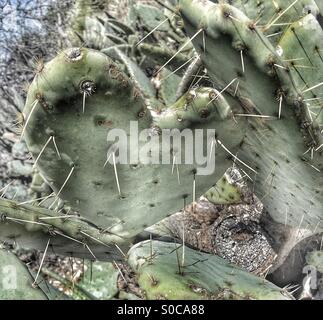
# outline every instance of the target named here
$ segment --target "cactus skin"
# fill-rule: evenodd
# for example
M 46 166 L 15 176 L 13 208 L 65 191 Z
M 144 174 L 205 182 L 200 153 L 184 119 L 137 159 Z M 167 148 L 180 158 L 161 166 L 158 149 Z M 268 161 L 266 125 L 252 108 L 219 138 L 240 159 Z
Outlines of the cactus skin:
M 153 29 L 164 20 L 165 20 L 165 16 L 162 11 L 155 7 L 150 5 L 143 4 L 137 3 L 139 4 L 134 4 L 134 5 L 133 9 L 137 17 L 136 18 L 140 20 L 142 24 L 146 29 L 150 31 Z M 157 31 L 166 32 L 171 30 L 170 25 L 168 21 L 164 22 Z
M 319 9 L 320 15 L 323 15 L 323 5 L 322 1 L 318 0 L 315 0 L 316 4 Z
M 316 85 L 323 82 L 323 31 L 320 25 L 314 16 L 310 14 L 293 23 L 285 32 L 282 36 L 278 45 L 282 50 L 284 56 L 289 62 L 289 68 L 298 87 L 308 89 L 312 88 Z M 313 112 L 312 117 L 322 129 L 323 123 L 323 117 L 321 97 L 322 97 L 322 87 L 317 87 L 305 93 L 303 98 L 310 99 L 307 104 L 309 108 L 309 110 Z
M 174 73 L 172 75 L 171 72 L 166 68 L 164 68 L 161 72 L 161 86 L 159 91 L 160 97 L 164 102 L 166 106 L 170 106 L 174 104 L 176 101 L 176 90 L 178 87 L 180 83 L 181 79 L 181 77 Z
M 4 249 L 0 248 L 0 270 L 1 274 L 0 291 L 0 300 L 47 300 L 46 295 L 38 288 L 33 288 L 31 284 L 35 281 L 30 274 L 27 269 L 19 259 L 12 253 Z
M 115 51 L 123 63 L 126 67 L 129 74 L 130 74 L 131 78 L 135 84 L 140 90 L 143 94 L 143 95 L 149 99 L 154 99 L 156 95 L 156 94 L 155 90 L 150 81 L 145 74 L 136 63 L 129 58 L 119 50 L 117 48 Z
M 178 299 L 183 300 L 190 299 L 194 300 L 205 299 L 267 299 L 288 300 L 293 298 L 288 293 L 265 280 L 250 274 L 237 267 L 226 262 L 220 257 L 196 251 L 185 246 L 185 251 L 184 268 L 181 264 L 182 260 L 182 250 L 178 244 L 155 241 L 144 241 L 133 246 L 128 253 L 128 262 L 138 275 L 138 282 L 142 290 L 145 291 L 147 299 Z
M 174 51 L 169 49 L 146 43 L 142 43 L 138 46 L 139 48 L 141 53 L 148 56 L 153 59 L 159 64 L 162 65 L 168 61 L 174 54 Z M 187 57 L 185 54 L 179 53 L 174 58 L 170 63 L 170 64 L 174 69 L 180 67 L 182 64 L 187 62 Z
M 240 113 L 245 113 L 272 116 L 272 122 L 261 118 L 248 118 L 248 125 L 240 134 L 241 139 L 240 144 L 231 143 L 227 146 L 229 150 L 245 163 L 252 164 L 258 173 L 254 181 L 256 194 L 261 200 L 270 214 L 277 222 L 284 223 L 287 209 L 290 213 L 287 218 L 287 225 L 298 226 L 301 222 L 311 230 L 322 220 L 323 186 L 322 172 L 323 168 L 322 155 L 322 149 L 315 152 L 312 160 L 310 155 L 305 154 L 310 145 L 319 146 L 322 142 L 322 136 L 319 131 L 317 122 L 311 121 L 300 91 L 287 69 L 288 68 L 276 53 L 271 44 L 243 13 L 234 7 L 227 5 L 219 5 L 206 1 L 200 1 L 180 0 L 180 9 L 188 34 L 193 35 L 203 27 L 203 31 L 193 39 L 194 46 L 201 54 L 201 58 L 208 70 L 210 76 L 216 84 L 223 88 L 235 78 L 240 82 L 236 95 L 240 102 Z M 277 119 L 279 108 L 279 92 L 283 92 L 281 119 Z M 243 70 L 240 53 L 243 49 L 245 73 Z M 205 33 L 206 51 L 203 50 L 203 32 Z M 226 132 L 232 137 L 232 127 L 227 127 Z M 225 131 L 219 131 L 219 135 L 224 135 Z M 322 230 L 322 223 L 316 232 Z M 228 91 L 233 95 L 234 88 Z M 275 66 L 276 63 L 286 69 Z M 238 123 L 242 122 L 239 117 Z
M 217 128 L 217 123 L 229 119 L 232 112 L 231 107 L 226 99 L 216 89 L 204 87 L 195 90 L 191 90 L 184 95 L 171 106 L 159 113 L 152 110 L 152 114 L 155 125 L 162 129 L 180 129 L 191 128 L 199 125 L 212 128 L 210 122 Z M 215 97 L 219 97 L 216 100 Z
M 300 0 L 294 3 L 294 0 L 281 0 L 269 1 L 241 0 L 220 0 L 219 3 L 228 3 L 240 10 L 251 19 L 258 22 L 265 35 L 269 36 L 269 40 L 276 44 L 279 39 L 281 34 L 286 28 L 286 24 L 293 22 L 305 16 L 310 13 L 316 16 L 319 14 L 319 8 L 317 4 L 320 0 L 317 1 L 317 3 L 313 0 Z M 276 24 L 269 27 L 270 23 L 274 21 L 277 18 Z

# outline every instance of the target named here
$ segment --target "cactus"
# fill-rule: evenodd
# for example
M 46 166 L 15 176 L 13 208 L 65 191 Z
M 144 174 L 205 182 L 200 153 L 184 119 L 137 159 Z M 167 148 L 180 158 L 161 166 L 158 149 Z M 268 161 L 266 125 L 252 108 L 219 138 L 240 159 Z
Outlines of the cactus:
M 243 197 L 242 178 L 240 174 L 233 171 L 228 170 L 220 180 L 216 183 L 214 187 L 207 191 L 204 196 L 211 202 L 215 204 L 228 204 L 241 203 Z M 238 177 L 233 177 L 235 173 Z
M 117 294 L 118 290 L 117 286 L 117 282 L 119 274 L 118 270 L 115 268 L 113 264 L 106 262 L 95 262 L 87 261 L 87 271 L 79 285 L 93 295 L 96 299 L 107 300 L 113 298 Z
M 94 264 L 95 280 L 76 284 L 76 299 L 139 298 L 119 288 L 120 275 L 110 262 L 121 261 L 131 266 L 146 299 L 292 299 L 289 293 L 258 276 L 265 276 L 275 262 L 276 250 L 263 228 L 262 203 L 272 219 L 271 224 L 289 229 L 304 229 L 308 235 L 322 232 L 323 170 L 322 103 L 322 29 L 316 17 L 320 18 L 318 7 L 313 0 L 264 2 L 250 1 L 226 1 L 180 0 L 176 8 L 174 1 L 166 3 L 164 12 L 148 5 L 132 4 L 128 18 L 130 26 L 113 18 L 101 1 L 94 5 L 90 1 L 78 0 L 73 8 L 70 31 L 79 38 L 69 35 L 74 48 L 63 50 L 48 63 L 39 65 L 34 79 L 29 88 L 23 114 L 21 138 L 25 140 L 35 162 L 32 186 L 32 199 L 21 203 L 0 198 L 0 239 L 9 245 L 43 250 L 47 243 L 57 253 L 107 261 Z M 173 143 L 168 163 L 152 163 L 146 158 L 131 159 L 125 164 L 117 161 L 122 155 L 106 136 L 115 133 L 114 129 L 122 129 L 125 138 L 143 130 L 151 140 L 148 149 L 143 140 L 139 141 L 139 149 L 145 147 L 147 152 L 157 151 L 161 159 L 163 133 L 170 129 L 180 133 L 191 132 L 193 140 L 199 138 L 196 129 L 203 129 L 202 152 L 215 166 L 215 171 L 209 175 L 197 175 L 201 163 L 177 164 L 176 157 L 184 158 L 193 146 L 179 149 Z M 152 43 L 139 42 L 138 24 L 143 24 L 143 30 L 153 31 L 156 24 L 161 24 Z M 153 240 L 136 243 L 150 233 L 165 235 L 165 221 L 170 225 L 166 233 L 169 243 Z M 40 268 L 43 274 L 55 278 L 68 286 L 75 285 L 45 268 Z M 192 43 L 182 36 L 182 31 L 176 24 L 180 16 L 184 22 L 184 28 Z M 244 178 L 248 178 L 256 196 L 246 192 Z M 132 150 L 137 148 L 129 142 L 122 150 L 133 157 Z M 148 75 L 152 62 L 159 64 L 158 71 Z M 14 256 L 0 251 L 6 261 Z M 84 40 L 91 49 L 77 46 Z M 212 214 L 215 205 L 224 210 Z M 215 153 L 205 154 L 210 144 Z M 167 36 L 177 44 L 168 46 Z M 191 246 L 179 245 L 172 237 Z M 180 70 L 192 60 L 186 72 Z M 308 260 L 317 263 L 314 253 Z M 237 214 L 233 208 L 242 206 Z
M 200 123 L 204 128 L 209 126 L 207 119 L 213 112 L 211 119 L 226 118 L 230 113 L 230 107 L 223 96 L 216 100 L 212 98 L 220 93 L 210 88 L 190 92 L 168 109 L 166 113 L 156 110 L 150 105 L 146 105 L 147 100 L 142 97 L 141 93 L 111 59 L 96 51 L 75 48 L 63 52 L 46 65 L 30 86 L 24 113 L 25 121 L 23 133 L 30 151 L 36 160 L 39 170 L 46 182 L 56 191 L 56 196 L 49 209 L 60 209 L 59 198 L 102 231 L 102 235 L 122 240 L 130 239 L 147 227 L 160 220 L 168 214 L 179 210 L 183 204 L 183 199 L 188 197 L 192 199 L 201 195 L 212 186 L 212 181 L 216 181 L 230 164 L 224 153 L 219 160 L 219 170 L 211 176 L 199 176 L 197 182 L 198 187 L 196 195 L 192 195 L 192 188 L 195 177 L 195 164 L 180 168 L 181 189 L 177 187 L 179 182 L 171 173 L 172 164 L 166 165 L 145 165 L 141 162 L 136 165 L 122 165 L 115 166 L 110 163 L 106 167 L 108 145 L 106 139 L 107 131 L 111 128 L 124 128 L 128 133 L 130 129 L 129 121 L 139 121 L 139 130 L 148 129 L 153 125 L 162 128 L 182 128 L 191 123 L 199 127 Z M 138 186 L 138 182 L 145 178 L 145 183 Z M 93 141 L 89 140 L 89 135 L 93 137 Z M 152 189 L 155 195 L 151 196 Z
M 262 2 L 246 0 L 220 1 L 218 3 L 227 3 L 232 5 L 237 8 L 259 25 L 259 26 L 270 41 L 276 44 L 281 35 L 288 26 L 288 24 L 297 20 L 310 13 L 316 16 L 319 14 L 319 10 L 318 3 L 321 1 L 307 0 L 303 0 L 299 1 L 289 0 L 264 1 Z
M 184 20 L 187 32 L 192 36 L 196 35 L 193 42 L 208 70 L 210 77 L 220 86 L 236 97 L 240 104 L 237 114 L 233 113 L 238 123 L 232 127 L 240 127 L 240 140 L 228 143 L 227 148 L 245 164 L 249 164 L 258 174 L 254 177 L 255 191 L 272 217 L 278 222 L 284 223 L 287 209 L 290 213 L 287 218 L 287 224 L 296 227 L 302 223 L 312 230 L 322 219 L 322 151 L 320 147 L 322 139 L 318 121 L 310 116 L 304 97 L 302 88 L 298 87 L 290 69 L 254 23 L 235 7 L 224 4 L 213 4 L 207 1 L 197 1 L 181 0 L 180 11 Z M 223 130 L 219 127 L 217 131 L 219 138 L 228 134 L 227 130 Z M 309 147 L 314 148 L 315 152 L 307 153 Z M 235 79 L 235 85 L 227 86 Z M 225 128 L 233 130 L 229 125 Z M 205 51 L 203 45 L 204 41 L 206 45 Z M 322 224 L 317 230 L 322 230 Z M 235 136 L 230 132 L 231 137 Z
M 44 67 L 43 74 L 36 78 L 30 88 L 24 113 L 32 116 L 26 127 L 26 140 L 30 150 L 37 157 L 48 139 L 52 136 L 56 141 L 57 151 L 54 142 L 47 147 L 38 161 L 38 165 L 46 181 L 58 192 L 71 171 L 75 171 L 60 194 L 64 198 L 68 199 L 71 205 L 76 208 L 82 207 L 82 211 L 88 212 L 89 216 L 95 217 L 97 225 L 101 225 L 103 231 L 112 226 L 108 233 L 113 234 L 115 229 L 123 229 L 123 215 L 105 217 L 107 208 L 116 206 L 113 202 L 120 204 L 124 203 L 123 195 L 118 192 L 112 166 L 105 166 L 107 149 L 106 132 L 107 128 L 129 126 L 129 121 L 140 119 L 140 126 L 145 128 L 148 120 L 143 111 L 145 106 L 141 97 L 137 97 L 138 93 L 136 89 L 114 63 L 104 55 L 96 52 L 83 49 L 73 49 L 63 53 Z M 112 192 L 109 205 L 103 200 L 107 195 L 109 188 Z M 126 196 L 136 188 L 127 182 L 129 189 L 125 190 Z M 95 141 L 89 143 L 88 138 L 90 133 L 95 134 Z M 78 130 L 83 127 L 84 137 L 80 136 Z M 93 196 L 89 198 L 89 191 L 86 186 L 90 186 Z M 66 71 L 69 75 L 65 82 L 62 80 Z M 131 111 L 125 119 L 123 116 L 127 110 Z M 91 158 L 83 158 L 81 154 L 88 154 Z M 138 230 L 129 231 L 133 236 Z M 101 224 L 100 220 L 106 220 L 107 224 Z M 127 171 L 136 171 L 127 166 Z M 32 108 L 36 105 L 35 110 L 31 113 Z M 105 100 L 109 97 L 107 105 Z M 91 198 L 95 203 L 89 202 Z M 118 105 L 121 98 L 122 104 Z M 96 173 L 92 170 L 96 167 Z
M 176 74 L 171 72 L 166 68 L 161 71 L 161 86 L 159 91 L 161 98 L 162 101 L 166 104 L 164 105 L 169 106 L 173 105 L 176 101 L 176 90 L 181 80 L 180 76 Z
M 0 199 L 1 220 L 0 227 L 1 240 L 7 244 L 15 245 L 30 249 L 44 250 L 47 241 L 51 238 L 51 246 L 55 251 L 53 252 L 69 255 L 73 254 L 81 256 L 89 256 L 92 258 L 115 260 L 121 259 L 120 254 L 120 250 L 126 250 L 130 243 L 117 236 L 104 233 L 94 225 L 83 219 L 77 215 L 68 215 L 58 214 L 55 211 L 28 204 L 20 204 L 13 201 Z M 95 256 L 90 248 L 95 247 Z
M 138 65 L 121 52 L 120 50 L 116 49 L 116 52 L 123 63 L 126 67 L 129 74 L 136 85 L 145 96 L 150 99 L 154 99 L 156 95 L 155 89 L 154 89 L 152 84 Z
M 156 26 L 160 24 L 162 25 L 158 28 L 158 32 L 159 31 L 165 32 L 170 31 L 170 26 L 168 21 L 162 24 L 161 23 L 165 20 L 165 17 L 162 11 L 155 7 L 154 6 L 142 4 L 138 3 L 133 6 L 134 11 L 136 16 L 137 16 L 136 19 L 140 18 L 139 19 L 145 27 L 146 29 L 150 31 L 156 27 Z
M 323 61 L 322 51 L 323 45 L 323 30 L 314 16 L 310 14 L 292 24 L 283 34 L 278 44 L 278 50 L 282 50 L 283 55 L 288 61 L 290 71 L 298 88 L 305 88 L 307 90 L 304 95 L 304 98 L 309 109 L 310 120 L 317 122 L 320 129 L 323 125 L 323 117 L 321 101 L 320 101 L 322 89 L 315 85 L 322 83 L 323 79 L 322 73 L 323 69 L 322 65 Z
M 128 254 L 128 262 L 138 274 L 138 283 L 145 292 L 147 299 L 180 299 L 184 300 L 189 299 L 193 300 L 200 299 L 266 299 L 285 300 L 292 299 L 290 295 L 267 281 L 247 273 L 241 269 L 229 264 L 222 259 L 216 256 L 204 253 L 198 252 L 187 247 L 182 247 L 178 244 L 166 243 L 158 241 L 145 241 L 132 247 Z
M 106 17 L 103 11 L 106 6 L 102 0 L 97 3 L 87 0 L 79 0 L 81 1 L 76 1 L 72 11 L 69 13 L 70 17 L 70 24 L 68 32 L 71 43 L 75 45 L 80 44 L 86 43 L 90 46 L 98 49 L 103 47 L 114 43 L 115 42 L 107 37 L 106 33 L 111 32 L 111 29 L 106 30 L 106 26 L 101 23 L 102 19 Z M 113 39 L 119 39 L 117 36 Z

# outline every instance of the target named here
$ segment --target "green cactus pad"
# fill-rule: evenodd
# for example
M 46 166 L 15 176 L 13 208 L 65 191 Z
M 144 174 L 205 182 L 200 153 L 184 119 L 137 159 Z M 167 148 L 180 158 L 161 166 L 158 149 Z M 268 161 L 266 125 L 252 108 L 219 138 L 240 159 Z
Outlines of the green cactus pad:
M 314 0 L 283 0 L 267 1 L 245 0 L 224 0 L 218 2 L 228 3 L 242 11 L 247 16 L 255 22 L 271 42 L 276 45 L 284 31 L 292 23 L 309 14 L 317 16 L 319 13 L 319 9 L 317 4 L 319 1 L 315 2 Z
M 257 277 L 233 265 L 228 263 L 220 257 L 196 251 L 185 246 L 184 264 L 182 264 L 183 248 L 178 244 L 155 241 L 145 241 L 133 246 L 128 253 L 128 262 L 138 275 L 138 282 L 142 290 L 145 291 L 147 299 L 166 299 L 170 300 L 175 299 L 185 300 L 190 299 L 194 300 L 203 299 L 268 299 L 285 300 L 292 299 L 290 295 L 266 280 Z
M 170 25 L 168 21 L 165 21 L 165 23 L 162 23 L 166 18 L 162 11 L 155 7 L 150 5 L 143 4 L 137 3 L 139 4 L 135 4 L 134 8 L 137 18 L 144 27 L 150 31 L 160 24 L 161 24 L 159 28 L 158 27 L 158 31 L 169 31 L 170 29 Z
M 194 95 L 186 95 L 170 108 L 168 113 L 161 113 L 149 106 L 152 116 L 156 118 L 152 121 L 140 91 L 114 63 L 104 54 L 90 50 L 77 48 L 64 51 L 46 65 L 36 77 L 30 87 L 24 112 L 25 122 L 25 137 L 29 149 L 37 161 L 37 166 L 45 180 L 65 203 L 86 218 L 105 234 L 115 235 L 121 239 L 132 237 L 169 214 L 177 211 L 183 207 L 184 202 L 189 203 L 209 189 L 232 163 L 228 153 L 220 153 L 216 155 L 216 172 L 205 175 L 195 175 L 201 165 L 194 162 L 178 166 L 178 176 L 172 173 L 172 155 L 169 155 L 169 164 L 146 164 L 143 160 L 126 164 L 112 164 L 110 152 L 110 162 L 106 164 L 108 148 L 107 135 L 111 129 L 123 129 L 125 134 L 130 134 L 131 121 L 138 123 L 138 130 L 149 129 L 153 135 L 159 134 L 160 129 L 168 128 L 185 129 L 184 124 L 191 124 L 190 129 L 220 129 L 234 124 L 234 120 L 230 117 L 231 109 L 225 99 L 215 91 L 209 89 L 197 90 Z M 232 129 L 232 137 L 225 135 L 220 137 L 224 144 L 234 143 L 237 147 L 243 137 L 239 134 L 247 122 L 242 120 L 239 125 Z M 204 130 L 203 147 L 205 151 L 211 137 L 208 131 Z M 173 146 L 173 155 L 180 152 L 184 159 L 185 148 L 176 151 Z M 194 176 L 196 194 L 193 195 Z M 183 116 L 183 120 L 177 117 L 179 113 Z M 159 147 L 158 142 L 150 148 Z M 132 148 L 128 142 L 127 151 Z M 54 204 L 50 209 L 56 209 Z
M 307 100 L 312 120 L 317 122 L 320 128 L 323 126 L 322 96 L 323 92 L 322 86 L 323 80 L 323 31 L 319 23 L 313 15 L 307 15 L 307 16 L 295 22 L 288 28 L 279 41 L 279 48 L 290 66 L 290 72 L 292 73 L 296 83 L 299 88 L 303 88 L 305 92 L 304 96 Z
M 200 54 L 210 76 L 217 86 L 237 97 L 240 102 L 240 111 L 234 115 L 238 125 L 244 117 L 248 119 L 248 128 L 239 134 L 243 136 L 243 141 L 235 154 L 240 163 L 249 164 L 254 170 L 252 177 L 255 192 L 273 218 L 279 223 L 287 223 L 292 226 L 306 225 L 312 232 L 318 222 L 322 221 L 323 185 L 323 177 L 322 148 L 311 154 L 306 151 L 313 145 L 317 150 L 322 142 L 322 137 L 317 122 L 311 120 L 300 88 L 296 85 L 289 68 L 260 30 L 239 10 L 226 4 L 214 4 L 208 1 L 200 1 L 180 0 L 180 9 L 188 34 L 193 37 L 193 44 Z M 232 137 L 232 127 L 226 127 L 221 134 L 225 132 Z M 229 143 L 227 150 L 233 148 Z M 230 105 L 234 103 L 227 99 Z
M 140 68 L 137 64 L 119 50 L 117 49 L 116 48 L 116 52 L 126 67 L 129 74 L 130 74 L 131 78 L 136 85 L 147 98 L 153 99 L 157 96 L 155 90 L 150 81 L 143 71 Z
M 11 200 L 0 199 L 0 240 L 7 244 L 17 248 L 44 250 L 47 242 L 50 238 L 50 246 L 55 253 L 69 256 L 84 257 L 110 261 L 124 259 L 120 252 L 121 251 L 125 252 L 130 247 L 130 241 L 126 241 L 120 237 L 115 235 L 104 233 L 93 224 L 78 216 L 73 214 L 64 215 L 48 209 L 28 204 L 20 204 Z
M 201 123 L 210 128 L 216 128 L 219 126 L 213 122 L 221 122 L 225 123 L 225 120 L 232 120 L 232 112 L 231 107 L 225 97 L 219 92 L 212 88 L 202 87 L 200 88 L 191 90 L 185 94 L 172 105 L 161 112 L 154 110 L 152 112 L 154 123 L 159 127 L 163 129 L 171 129 L 176 128 L 180 129 L 189 128 L 193 128 L 197 123 Z
M 163 101 L 165 102 L 166 106 L 170 106 L 176 102 L 176 91 L 180 83 L 181 79 L 181 77 L 175 73 L 172 74 L 167 68 L 164 68 L 161 72 L 161 78 L 160 95 Z

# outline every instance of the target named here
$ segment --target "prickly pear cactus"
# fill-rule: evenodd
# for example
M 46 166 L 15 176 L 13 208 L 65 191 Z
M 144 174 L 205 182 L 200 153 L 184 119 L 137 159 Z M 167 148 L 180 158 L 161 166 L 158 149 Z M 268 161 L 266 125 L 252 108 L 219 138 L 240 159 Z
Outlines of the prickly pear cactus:
M 290 295 L 267 281 L 247 273 L 241 269 L 229 264 L 222 259 L 216 256 L 200 252 L 178 244 L 155 241 L 145 241 L 132 247 L 128 254 L 128 259 L 129 263 L 138 274 L 138 282 L 141 288 L 145 291 L 147 299 L 180 299 L 184 300 L 189 299 L 193 300 L 200 299 L 265 299 L 286 300 L 291 299 Z
M 185 27 L 208 70 L 209 77 L 238 100 L 240 110 L 232 113 L 237 122 L 232 126 L 228 126 L 223 130 L 216 126 L 219 139 L 226 134 L 232 136 L 231 130 L 236 127 L 240 127 L 240 139 L 236 142 L 231 141 L 226 146 L 252 177 L 256 193 L 264 204 L 266 209 L 277 222 L 283 223 L 287 218 L 287 224 L 297 227 L 300 223 L 313 230 L 322 217 L 323 189 L 322 164 L 322 135 L 319 122 L 316 117 L 311 116 L 304 95 L 309 89 L 298 86 L 292 71 L 282 56 L 278 55 L 274 48 L 255 23 L 235 7 L 225 4 L 214 4 L 208 1 L 199 1 L 181 0 L 179 9 L 184 20 Z M 313 152 L 307 152 L 310 147 Z M 318 231 L 323 229 L 321 224 Z M 319 82 L 318 87 L 322 88 Z
M 91 278 L 75 285 L 75 299 L 143 298 L 150 299 L 293 299 L 292 295 L 264 279 L 276 261 L 280 248 L 291 244 L 277 244 L 277 229 L 304 231 L 307 236 L 323 231 L 323 169 L 322 104 L 323 40 L 321 2 L 312 0 L 288 1 L 229 1 L 183 0 L 166 2 L 163 9 L 131 1 L 127 24 L 114 18 L 107 10 L 108 4 L 103 1 L 78 0 L 72 8 L 70 25 L 67 30 L 72 48 L 60 51 L 57 56 L 45 64 L 39 62 L 33 82 L 29 86 L 22 118 L 21 139 L 25 139 L 34 161 L 34 175 L 32 183 L 32 199 L 22 202 L 0 199 L 0 240 L 15 247 L 40 249 L 51 248 L 57 253 L 113 262 L 91 264 Z M 28 274 L 20 272 L 23 290 L 12 292 L 0 290 L 0 298 L 20 297 L 45 298 L 39 290 L 28 292 Z M 39 272 L 74 288 L 74 284 L 45 268 L 40 267 Z M 120 282 L 125 288 L 131 273 L 140 295 L 119 288 Z M 307 262 L 319 268 L 322 253 L 314 251 L 307 256 Z M 16 258 L 8 252 L 0 251 L 0 264 L 5 261 L 16 265 Z M 249 181 L 255 194 L 245 196 L 245 180 Z M 115 261 L 124 262 L 131 271 L 126 276 Z M 150 237 L 166 236 L 168 243 L 155 240 L 139 242 Z M 186 145 L 171 140 L 175 136 L 185 139 Z M 202 158 L 195 159 L 191 151 L 201 152 Z M 227 172 L 240 172 L 234 179 Z M 299 241 L 297 232 L 297 239 L 289 240 L 293 245 Z
M 110 210 L 117 205 L 105 203 L 110 196 L 110 201 L 126 207 L 125 199 L 129 197 L 129 191 L 134 195 L 135 188 L 129 174 L 119 172 L 122 193 L 118 189 L 119 185 L 114 172 L 114 168 L 110 164 L 106 165 L 108 145 L 107 138 L 107 130 L 114 127 L 119 128 L 129 128 L 129 122 L 139 120 L 139 130 L 148 126 L 148 118 L 144 113 L 145 106 L 140 94 L 125 75 L 109 58 L 99 52 L 83 49 L 71 49 L 61 54 L 44 67 L 42 74 L 37 76 L 29 91 L 25 112 L 26 124 L 25 137 L 30 150 L 36 157 L 40 155 L 38 163 L 39 168 L 47 183 L 56 190 L 57 202 L 52 204 L 50 208 L 55 208 L 58 202 L 58 196 L 66 199 L 73 207 L 78 208 L 82 207 L 82 211 L 88 213 L 99 226 L 105 218 L 107 223 L 101 225 L 103 231 L 113 234 L 117 229 L 121 230 L 124 222 L 122 214 L 114 216 Z M 127 166 L 127 172 L 137 172 L 133 167 Z M 49 139 L 53 141 L 41 152 Z M 131 235 L 136 234 L 137 230 L 132 230 Z M 122 179 L 130 179 L 124 184 Z M 117 232 L 119 236 L 123 236 L 122 232 Z M 90 136 L 94 138 L 91 143 Z
M 321 85 L 323 81 L 322 71 L 323 57 L 322 53 L 323 43 L 323 31 L 320 25 L 316 19 L 311 13 L 290 25 L 281 37 L 277 47 L 278 52 L 284 56 L 287 61 L 289 70 L 293 76 L 296 85 L 300 88 L 304 88 L 304 101 L 309 110 L 308 114 L 309 118 L 308 125 L 315 121 L 320 129 L 323 125 L 323 118 L 321 98 L 322 90 Z M 321 146 L 309 145 L 309 152 L 313 158 L 313 153 L 318 151 Z M 308 124 L 304 123 L 305 127 Z
M 234 6 L 255 22 L 271 42 L 277 43 L 277 41 L 281 35 L 291 22 L 293 22 L 309 14 L 312 14 L 316 16 L 319 14 L 319 9 L 317 4 L 321 1 L 307 0 L 296 1 L 292 0 L 288 0 L 262 1 L 262 2 L 251 0 L 236 0 L 230 1 L 224 0 L 220 0 L 219 3 L 226 3 Z
M 24 112 L 25 121 L 23 135 L 42 175 L 46 181 L 57 194 L 49 209 L 59 209 L 59 198 L 98 227 L 103 233 L 120 239 L 133 237 L 145 228 L 160 220 L 168 214 L 180 210 L 185 200 L 190 202 L 208 190 L 230 165 L 227 154 L 223 153 L 217 157 L 217 170 L 210 175 L 196 175 L 198 164 L 178 165 L 178 175 L 172 174 L 172 158 L 168 164 L 152 164 L 141 158 L 129 164 L 116 164 L 116 155 L 111 149 L 112 142 L 106 142 L 109 131 L 115 128 L 124 130 L 123 136 L 137 134 L 145 128 L 148 134 L 158 135 L 149 149 L 159 149 L 161 137 L 157 134 L 162 129 L 182 129 L 188 126 L 192 129 L 197 129 L 232 126 L 232 137 L 223 136 L 222 141 L 225 145 L 237 138 L 239 142 L 241 127 L 234 127 L 234 120 L 229 117 L 231 109 L 226 99 L 215 90 L 208 88 L 190 92 L 164 112 L 147 103 L 140 92 L 114 62 L 106 56 L 96 51 L 75 48 L 63 52 L 45 66 L 36 77 L 30 87 Z M 213 137 L 206 136 L 208 132 L 204 130 L 203 145 L 205 149 Z M 177 150 L 173 147 L 173 157 L 180 157 L 186 150 Z M 130 144 L 125 146 L 127 152 L 134 147 Z M 138 128 L 132 129 L 134 122 Z

